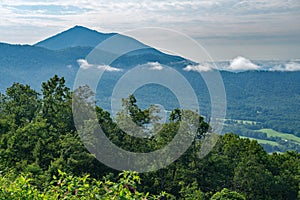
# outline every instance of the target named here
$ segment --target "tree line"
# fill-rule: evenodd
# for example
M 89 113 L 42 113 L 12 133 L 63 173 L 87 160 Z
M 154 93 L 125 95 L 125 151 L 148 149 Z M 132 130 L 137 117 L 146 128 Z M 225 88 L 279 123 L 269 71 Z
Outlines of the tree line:
M 29 85 L 15 83 L 0 96 L 0 194 L 0 199 L 115 199 L 243 199 L 295 199 L 300 198 L 300 155 L 296 151 L 268 154 L 257 142 L 241 138 L 237 135 L 230 133 L 218 137 L 216 144 L 206 157 L 199 157 L 199 152 L 203 144 L 203 140 L 210 131 L 210 125 L 198 114 L 196 122 L 198 127 L 192 144 L 183 155 L 169 166 L 156 171 L 138 174 L 134 172 L 125 171 L 121 173 L 102 164 L 86 149 L 74 124 L 72 112 L 72 99 L 73 95 L 89 96 L 91 92 L 87 87 L 82 91 L 71 91 L 66 85 L 63 77 L 55 76 L 42 84 L 41 92 L 34 91 Z M 181 123 L 183 114 L 193 112 L 176 109 L 172 111 L 167 122 L 161 124 L 155 114 L 156 108 L 152 106 L 144 110 L 140 109 L 134 94 L 123 100 L 123 111 L 119 113 L 115 119 L 111 118 L 110 113 L 97 106 L 95 108 L 98 122 L 109 139 L 115 144 L 123 149 L 134 152 L 149 152 L 162 148 L 172 140 L 176 134 Z M 129 116 L 133 122 L 146 130 L 147 137 L 142 139 L 128 135 L 116 125 Z M 151 129 L 159 128 L 158 134 L 151 134 Z M 153 125 L 150 129 L 145 128 L 149 123 Z

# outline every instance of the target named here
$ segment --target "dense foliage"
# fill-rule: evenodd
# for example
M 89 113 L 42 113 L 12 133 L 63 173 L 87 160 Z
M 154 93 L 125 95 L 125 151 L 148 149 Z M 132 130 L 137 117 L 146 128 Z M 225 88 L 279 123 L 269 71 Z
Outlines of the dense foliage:
M 104 199 L 108 200 L 125 199 L 158 199 L 162 196 L 173 197 L 165 193 L 158 195 L 149 195 L 149 193 L 145 194 L 136 190 L 136 186 L 140 183 L 140 177 L 136 173 L 130 172 L 124 172 L 119 175 L 119 179 L 117 182 L 113 182 L 107 179 L 101 181 L 91 178 L 87 175 L 80 177 L 69 175 L 59 170 L 59 177 L 53 176 L 53 180 L 42 190 L 36 189 L 38 188 L 30 183 L 34 180 L 23 175 L 20 175 L 16 177 L 12 175 L 6 176 L 0 178 L 0 199 L 23 199 L 21 200 L 44 199 Z
M 224 84 L 226 93 L 227 107 L 224 133 L 233 132 L 239 135 L 259 139 L 259 143 L 263 145 L 267 152 L 293 150 L 300 151 L 300 118 L 298 110 L 300 109 L 300 75 L 300 71 L 290 72 L 270 71 L 266 69 L 277 66 L 283 66 L 288 61 L 255 61 L 255 63 L 268 71 L 250 71 L 235 73 L 224 71 L 220 71 Z M 93 50 L 94 44 L 106 38 L 102 34 L 79 27 L 75 27 L 64 33 L 59 41 L 52 38 L 41 46 L 0 44 L 0 52 L 2 52 L 0 59 L 1 72 L 0 77 L 0 92 L 4 92 L 6 88 L 11 86 L 14 81 L 29 84 L 33 88 L 40 90 L 40 83 L 56 74 L 65 77 L 68 86 L 73 86 L 80 64 L 79 60 L 86 57 Z M 210 118 L 211 101 L 207 86 L 201 75 L 197 72 L 189 72 L 182 69 L 188 65 L 193 65 L 192 62 L 176 56 L 166 55 L 152 48 L 137 50 L 121 56 L 109 65 L 122 70 L 118 72 L 105 72 L 101 78 L 97 92 L 97 99 L 101 99 L 98 105 L 105 109 L 110 109 L 112 92 L 119 79 L 132 68 L 140 64 L 155 62 L 172 67 L 187 79 L 196 93 L 200 107 L 201 115 Z M 147 84 L 135 91 L 135 95 L 140 101 L 139 106 L 145 109 L 154 102 L 163 105 L 168 112 L 179 106 L 177 99 L 169 89 L 155 84 Z M 279 136 L 266 136 L 260 131 L 263 129 L 271 129 L 284 134 L 291 134 L 297 136 L 297 140 L 289 139 Z M 217 62 L 216 66 L 229 66 L 230 62 Z M 78 33 L 82 28 L 88 34 Z M 247 124 L 234 123 L 241 120 Z M 83 43 L 87 45 L 78 45 Z M 201 72 L 205 74 L 210 72 Z
M 180 158 L 169 166 L 157 171 L 140 174 L 129 172 L 120 173 L 100 163 L 83 145 L 73 123 L 72 110 L 72 92 L 66 87 L 64 78 L 54 77 L 43 83 L 41 94 L 26 85 L 15 83 L 6 90 L 5 94 L 1 94 L 0 103 L 0 199 L 107 199 L 173 199 L 289 199 L 293 200 L 300 197 L 300 154 L 295 151 L 269 154 L 254 140 L 244 139 L 231 133 L 219 137 L 217 142 L 212 151 L 203 158 L 199 157 L 203 139 L 210 130 L 209 126 L 202 117 L 198 116 L 199 129 L 191 146 Z M 117 119 L 113 120 L 108 112 L 99 107 L 96 107 L 97 118 L 102 128 L 111 141 L 123 149 L 138 152 L 147 152 L 159 149 L 168 143 L 176 134 L 183 112 L 192 112 L 175 109 L 170 116 L 170 121 L 162 124 L 153 116 L 156 108 L 152 107 L 144 110 L 138 107 L 136 98 L 132 95 L 128 98 L 123 100 L 124 111 L 119 113 Z M 160 126 L 160 131 L 154 135 L 147 133 L 149 137 L 143 139 L 130 136 L 117 127 L 116 120 L 124 119 L 125 115 L 131 117 L 135 123 L 142 127 L 150 123 L 155 127 Z M 89 89 L 85 88 L 85 94 L 89 94 Z M 78 90 L 73 93 L 78 95 Z

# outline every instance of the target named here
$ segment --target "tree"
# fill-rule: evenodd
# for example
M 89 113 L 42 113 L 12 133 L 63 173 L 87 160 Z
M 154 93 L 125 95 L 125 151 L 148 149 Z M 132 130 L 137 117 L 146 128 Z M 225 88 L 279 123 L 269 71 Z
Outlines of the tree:
M 267 154 L 261 146 L 255 141 L 241 138 L 237 135 L 231 133 L 219 137 L 215 146 L 209 152 L 206 157 L 200 157 L 199 152 L 208 145 L 202 141 L 211 135 L 209 126 L 199 114 L 193 111 L 176 109 L 171 113 L 170 121 L 163 123 L 159 122 L 158 108 L 151 106 L 144 110 L 138 107 L 137 101 L 133 95 L 123 100 L 124 110 L 117 116 L 126 119 L 130 118 L 132 124 L 120 121 L 131 130 L 134 124 L 146 138 L 141 138 L 130 135 L 119 126 L 118 121 L 111 118 L 110 113 L 95 105 L 94 94 L 85 86 L 75 91 L 73 97 L 77 95 L 78 98 L 72 99 L 70 89 L 66 87 L 64 79 L 55 76 L 42 85 L 42 97 L 28 86 L 16 83 L 0 96 L 0 199 L 55 199 L 59 198 L 82 199 L 117 199 L 121 197 L 125 199 L 158 199 L 173 198 L 182 199 L 246 199 L 298 199 L 300 194 L 300 154 L 294 150 L 282 153 Z M 193 140 L 192 145 L 175 161 L 165 168 L 152 172 L 140 174 L 144 184 L 138 184 L 140 179 L 136 173 L 124 172 L 118 177 L 116 171 L 102 164 L 86 148 L 97 151 L 102 137 L 98 137 L 97 132 L 99 125 L 111 141 L 119 147 L 125 150 L 144 153 L 164 148 L 168 144 L 180 133 L 184 133 L 174 146 L 184 144 Z M 89 112 L 84 112 L 82 116 L 83 121 L 79 125 L 84 128 L 75 130 L 72 118 L 71 101 L 76 108 L 75 112 L 85 111 L 90 108 Z M 180 152 L 178 148 L 173 148 L 172 153 Z M 111 154 L 105 154 L 106 158 L 112 159 Z M 161 191 L 166 191 L 173 195 L 167 195 Z M 150 196 L 147 192 L 157 195 Z M 99 180 L 105 177 L 104 181 Z
M 13 123 L 17 126 L 22 126 L 27 123 L 34 119 L 40 107 L 40 102 L 38 98 L 39 94 L 35 91 L 31 89 L 29 85 L 23 85 L 18 83 L 14 83 L 13 85 L 6 90 L 6 95 L 2 95 L 1 107 L 0 112 L 1 118 L 5 118 L 9 120 L 13 120 Z
M 10 174 L 4 177 L 0 177 L 0 199 L 6 200 L 4 199 L 17 200 L 21 199 L 28 200 L 40 200 L 47 199 L 51 200 L 62 199 L 78 199 L 87 200 L 92 199 L 115 200 L 121 199 L 134 200 L 142 200 L 147 199 L 151 200 L 165 198 L 171 199 L 172 196 L 164 192 L 158 195 L 152 195 L 138 191 L 138 186 L 140 183 L 140 178 L 137 173 L 125 171 L 119 174 L 118 180 L 114 181 L 106 178 L 102 181 L 91 178 L 88 174 L 83 176 L 74 176 L 66 173 L 58 169 L 58 175 L 53 177 L 53 181 L 51 181 L 47 187 L 45 187 L 43 191 L 37 190 L 39 189 L 30 183 L 33 181 L 27 174 L 23 174 L 16 177 Z
M 175 109 L 171 112 L 169 120 L 172 121 L 181 121 L 181 116 L 182 118 L 181 111 L 179 108 L 177 108 Z
M 274 199 L 296 199 L 298 194 L 298 186 L 300 183 L 300 156 L 298 152 L 292 151 L 288 151 L 282 154 L 277 153 L 273 153 L 269 158 L 269 162 L 268 167 L 274 176 L 276 183 L 276 184 L 273 189 L 272 194 Z
M 246 200 L 245 196 L 235 191 L 231 191 L 226 188 L 225 188 L 220 192 L 218 192 L 213 195 L 210 199 L 211 200 Z
M 137 101 L 134 95 L 132 93 L 128 98 L 122 99 L 122 104 L 124 108 L 125 113 L 130 116 L 132 120 L 136 125 L 141 126 L 150 122 L 150 114 L 148 109 L 144 110 L 141 110 L 136 103 L 137 103 Z
M 242 160 L 235 169 L 234 182 L 234 186 L 235 190 L 246 194 L 247 199 L 272 199 L 272 189 L 275 185 L 274 178 L 270 171 L 262 164 L 258 162 L 256 157 L 252 155 L 251 156 L 245 157 Z
M 203 200 L 205 199 L 205 195 L 200 189 L 197 183 L 195 182 L 191 183 L 193 184 L 183 187 L 182 188 L 180 191 L 181 197 L 186 200 L 195 200 L 195 199 L 199 200 Z
M 72 108 L 72 94 L 69 88 L 65 86 L 65 81 L 64 77 L 60 78 L 56 75 L 46 82 L 42 82 L 42 97 L 43 95 L 42 104 L 42 117 L 47 119 L 48 124 L 49 122 L 53 127 L 57 129 L 57 131 L 62 133 L 67 132 L 71 130 L 76 130 L 73 123 Z

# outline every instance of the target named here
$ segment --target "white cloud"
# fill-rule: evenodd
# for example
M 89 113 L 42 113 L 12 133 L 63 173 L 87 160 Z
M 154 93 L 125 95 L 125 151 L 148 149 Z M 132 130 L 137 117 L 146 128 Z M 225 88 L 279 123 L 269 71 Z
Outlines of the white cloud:
M 300 63 L 292 62 L 288 62 L 290 63 L 286 63 L 285 65 L 278 65 L 270 69 L 270 71 L 288 71 L 286 72 L 300 71 Z
M 121 69 L 112 67 L 108 65 L 98 65 L 96 66 L 88 63 L 88 61 L 84 59 L 81 59 L 77 60 L 78 65 L 79 63 L 80 68 L 85 69 L 89 69 L 93 67 L 96 67 L 97 69 L 106 71 L 111 72 L 119 72 L 124 70 Z
M 97 66 L 98 69 L 103 70 L 110 72 L 119 72 L 124 70 L 121 69 L 112 67 L 108 65 L 101 65 Z
M 298 0 L 275 0 L 269 1 L 271 0 L 255 0 L 247 1 L 243 0 L 245 1 L 240 1 L 234 5 L 234 8 L 238 8 L 243 11 L 251 10 L 254 11 L 263 11 L 280 12 L 284 12 L 287 10 L 293 10 L 298 9 L 300 5 Z
M 0 10 L 3 15 L 1 19 L 0 24 L 7 20 L 7 25 L 11 25 L 12 22 L 19 25 L 26 24 L 40 27 L 51 26 L 68 27 L 76 24 L 81 21 L 87 26 L 99 29 L 99 22 L 101 22 L 101 29 L 109 29 L 113 31 L 127 30 L 133 28 L 144 26 L 160 26 L 173 28 L 184 30 L 189 30 L 189 34 L 193 35 L 196 34 L 204 36 L 208 36 L 221 34 L 232 35 L 233 32 L 243 32 L 250 33 L 262 31 L 272 32 L 270 28 L 283 27 L 279 30 L 286 30 L 284 26 L 278 26 L 278 24 L 284 25 L 289 24 L 287 20 L 291 22 L 292 19 L 299 18 L 299 12 L 292 16 L 288 15 L 288 19 L 284 19 L 287 15 L 277 15 L 265 17 L 265 12 L 255 15 L 249 15 L 245 18 L 238 15 L 245 16 L 244 9 L 251 10 L 254 12 L 258 9 L 268 9 L 274 12 L 286 12 L 287 13 L 291 10 L 295 11 L 300 5 L 299 0 L 255 0 L 251 1 L 231 0 L 176 0 L 170 1 L 156 0 L 150 1 L 146 0 L 136 1 L 131 0 L 125 1 L 119 1 L 115 0 L 109 1 L 89 0 L 85 1 L 73 0 L 67 0 L 61 1 L 57 0 L 45 1 L 27 0 L 29 1 L 19 0 L 13 1 L 7 0 L 3 0 L 0 5 Z M 289 27 L 289 29 L 297 29 L 297 26 Z M 37 10 L 33 8 L 41 7 L 43 10 Z M 66 12 L 71 9 L 76 9 L 70 13 Z M 275 27 L 270 20 L 276 23 Z M 58 21 L 52 21 L 55 17 Z M 237 26 L 243 26 L 238 29 Z M 220 30 L 219 34 L 216 30 Z M 29 9 L 32 5 L 32 10 Z
M 250 60 L 240 56 L 238 57 L 237 57 L 231 61 L 229 66 L 228 66 L 227 70 L 234 71 L 241 71 L 256 70 L 260 70 L 261 68 L 261 67 L 251 62 Z
M 80 68 L 84 69 L 88 69 L 94 66 L 90 64 L 86 61 L 88 60 L 82 59 L 78 59 L 80 60 L 77 60 L 78 65 L 79 63 Z
M 266 38 L 270 39 L 271 43 L 278 43 L 278 49 L 280 44 L 277 38 L 273 39 L 269 36 L 279 36 L 283 38 L 285 42 L 291 42 L 290 36 L 297 36 L 300 32 L 300 26 L 298 26 L 300 18 L 300 0 L 181 0 L 174 0 L 170 1 L 160 0 L 142 0 L 138 1 L 132 0 L 113 0 L 109 1 L 99 0 L 89 0 L 85 1 L 73 0 L 49 0 L 45 1 L 41 0 L 1 0 L 0 7 L 1 18 L 0 23 L 1 41 L 11 43 L 28 43 L 33 44 L 52 35 L 78 24 L 103 32 L 121 32 L 143 27 L 161 27 L 173 29 L 191 36 L 206 45 L 211 45 L 204 42 L 208 41 L 218 46 L 228 46 L 232 47 L 234 42 L 239 46 L 241 40 L 250 43 L 250 46 L 254 42 L 266 44 L 264 40 Z M 257 50 L 257 47 L 245 46 L 245 49 L 239 48 L 238 53 L 250 56 L 248 52 L 253 52 L 256 50 L 254 54 L 260 56 L 264 53 L 262 49 Z M 236 54 L 231 48 L 227 48 L 230 55 L 220 59 L 227 59 Z M 210 50 L 222 55 L 228 53 L 216 47 L 217 51 Z M 249 41 L 249 36 L 254 37 L 253 41 Z M 298 43 L 292 43 L 298 47 Z M 277 49 L 272 46 L 270 49 Z M 229 43 L 222 44 L 224 41 Z M 247 53 L 247 48 L 250 49 Z
M 291 62 L 289 63 L 288 63 L 285 65 L 286 69 L 286 71 L 300 71 L 300 64 L 299 63 Z
M 164 68 L 160 63 L 156 62 L 149 62 L 146 64 L 150 66 L 150 70 L 155 70 L 159 71 L 164 69 Z
M 207 64 L 203 65 L 189 65 L 187 66 L 182 70 L 189 71 L 203 72 L 207 72 L 212 70 L 213 68 L 211 67 Z
M 300 62 L 300 59 L 293 59 L 290 61 Z

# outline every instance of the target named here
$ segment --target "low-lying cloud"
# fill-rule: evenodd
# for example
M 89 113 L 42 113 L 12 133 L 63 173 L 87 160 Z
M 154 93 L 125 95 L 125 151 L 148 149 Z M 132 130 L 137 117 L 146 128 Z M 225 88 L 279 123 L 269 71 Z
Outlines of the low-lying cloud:
M 207 63 L 195 65 L 188 65 L 182 70 L 189 71 L 202 72 L 206 72 L 214 70 L 226 71 L 237 72 L 247 71 L 256 70 L 263 70 L 262 67 L 255 64 L 248 59 L 240 56 L 235 58 L 227 64 L 224 65 L 223 63 L 217 63 L 213 64 Z
M 251 62 L 249 59 L 248 59 L 240 56 L 238 57 L 237 57 L 231 61 L 229 67 L 228 66 L 227 70 L 234 71 L 243 71 L 258 70 L 262 69 L 261 67 Z
M 299 63 L 291 62 L 292 63 L 287 63 L 285 66 L 285 70 L 288 71 L 300 71 L 300 64 Z
M 164 68 L 160 63 L 156 62 L 149 62 L 146 64 L 150 66 L 150 70 L 154 70 L 159 71 L 164 69 Z
M 273 62 L 275 61 L 267 62 L 269 61 L 263 62 L 259 62 L 259 65 L 254 63 L 248 59 L 240 56 L 227 63 L 222 62 L 213 64 L 211 63 L 204 63 L 196 65 L 188 65 L 182 69 L 188 72 L 208 72 L 214 70 L 237 72 L 251 71 L 255 70 L 260 71 L 272 71 L 291 72 L 300 71 L 300 63 L 296 61 L 291 61 L 284 63 L 283 61 Z M 110 65 L 95 65 L 88 63 L 88 61 L 84 59 L 78 59 L 77 62 L 81 69 L 85 69 L 94 68 L 105 71 L 110 72 L 119 72 L 123 71 L 122 69 L 109 66 Z M 163 65 L 158 62 L 149 62 L 143 65 L 150 70 L 159 71 L 166 69 Z M 72 67 L 68 66 L 70 68 Z
M 212 70 L 214 68 L 212 68 L 208 65 L 202 65 L 198 64 L 200 65 L 188 65 L 182 70 L 187 71 L 203 72 L 207 72 Z
M 79 59 L 78 61 L 77 59 L 77 62 L 80 68 L 84 69 L 88 69 L 94 67 L 100 70 L 102 70 L 110 72 L 119 72 L 124 70 L 121 69 L 112 67 L 108 65 L 95 65 L 89 64 L 87 60 L 83 59 Z
M 284 62 L 286 61 L 261 61 L 253 62 L 245 57 L 239 56 L 228 62 L 204 63 L 205 64 L 192 65 L 188 65 L 182 70 L 186 71 L 203 72 L 207 72 L 213 70 L 225 71 L 234 72 L 257 71 L 274 71 L 291 72 L 300 71 L 300 61 L 299 59 L 295 59 L 290 61 Z
M 280 71 L 285 72 L 283 71 L 289 72 L 300 71 L 300 63 L 292 62 L 288 62 L 290 63 L 287 63 L 283 65 L 278 65 L 270 69 L 270 71 Z
M 90 64 L 86 61 L 88 60 L 80 59 L 78 60 L 77 61 L 77 62 L 80 68 L 85 69 L 87 69 L 92 67 L 94 66 Z

